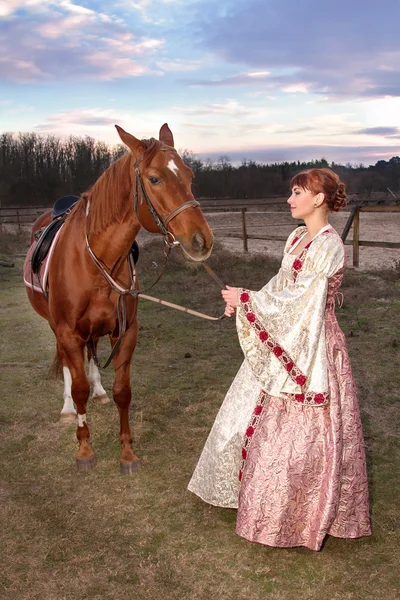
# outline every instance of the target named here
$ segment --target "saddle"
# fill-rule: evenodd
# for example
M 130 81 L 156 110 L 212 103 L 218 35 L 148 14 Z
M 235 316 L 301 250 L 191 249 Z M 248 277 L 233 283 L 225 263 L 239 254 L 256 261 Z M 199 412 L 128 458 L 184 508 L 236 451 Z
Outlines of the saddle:
M 64 223 L 71 210 L 79 199 L 79 196 L 68 195 L 57 199 L 53 206 L 51 223 L 43 229 L 36 232 L 35 237 L 37 237 L 37 244 L 32 254 L 31 263 L 32 272 L 38 276 L 42 265 L 49 251 L 55 236 Z M 135 265 L 139 257 L 139 246 L 135 240 L 130 250 Z
M 79 196 L 69 195 L 68 196 L 64 196 L 57 199 L 54 204 L 53 208 L 52 215 L 51 214 L 53 220 L 59 217 L 64 216 L 66 212 L 71 210 L 78 200 L 80 199 Z

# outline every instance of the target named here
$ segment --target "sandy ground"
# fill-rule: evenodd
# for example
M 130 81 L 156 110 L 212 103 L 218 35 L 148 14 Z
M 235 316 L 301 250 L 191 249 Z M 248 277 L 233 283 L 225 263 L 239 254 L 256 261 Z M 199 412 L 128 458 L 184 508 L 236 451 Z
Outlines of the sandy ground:
M 360 213 L 360 240 L 373 241 L 383 241 L 400 243 L 400 212 L 395 213 Z M 264 213 L 258 212 L 248 212 L 246 217 L 247 225 L 247 233 L 254 235 L 288 236 L 296 225 L 290 214 L 281 211 Z M 243 240 L 239 239 L 226 237 L 226 233 L 235 233 L 242 235 L 241 213 L 206 213 L 206 217 L 218 240 L 228 249 L 235 251 L 243 251 Z M 396 261 L 400 261 L 400 249 L 360 247 L 359 252 L 360 270 L 375 270 L 392 268 Z M 284 241 L 251 240 L 251 238 L 248 242 L 249 253 L 267 253 L 278 258 L 282 256 Z M 341 235 L 350 212 L 346 212 L 331 215 L 330 222 Z M 352 247 L 346 245 L 347 265 L 353 267 Z M 346 239 L 353 240 L 352 227 Z

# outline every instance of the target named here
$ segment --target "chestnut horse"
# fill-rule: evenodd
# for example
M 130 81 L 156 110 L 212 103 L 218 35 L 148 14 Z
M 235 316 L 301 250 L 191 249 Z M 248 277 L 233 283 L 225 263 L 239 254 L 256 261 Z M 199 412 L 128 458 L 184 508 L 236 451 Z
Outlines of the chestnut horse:
M 77 437 L 79 444 L 76 460 L 78 470 L 89 470 L 95 465 L 95 456 L 89 440 L 90 435 L 86 417 L 86 406 L 90 391 L 90 384 L 85 371 L 85 346 L 95 350 L 100 336 L 108 335 L 112 346 L 118 346 L 112 360 L 115 373 L 113 388 L 113 397 L 120 414 L 121 471 L 133 474 L 141 464 L 132 449 L 132 437 L 129 424 L 129 407 L 131 399 L 130 366 L 138 335 L 137 312 L 137 297 L 133 291 L 139 285 L 132 275 L 129 261 L 130 249 L 141 227 L 152 233 L 162 233 L 167 244 L 179 246 L 186 257 L 193 261 L 204 261 L 210 255 L 213 244 L 213 235 L 191 191 L 192 172 L 183 162 L 174 148 L 173 136 L 166 123 L 160 128 L 159 139 L 140 140 L 116 126 L 121 139 L 131 151 L 113 163 L 75 205 L 62 226 L 48 268 L 48 292 L 46 296 L 27 285 L 27 293 L 33 308 L 48 321 L 56 337 L 58 362 L 63 365 L 64 381 L 70 379 L 72 398 L 77 410 Z M 126 329 L 124 335 L 120 337 L 121 315 L 119 300 L 123 296 L 126 303 Z

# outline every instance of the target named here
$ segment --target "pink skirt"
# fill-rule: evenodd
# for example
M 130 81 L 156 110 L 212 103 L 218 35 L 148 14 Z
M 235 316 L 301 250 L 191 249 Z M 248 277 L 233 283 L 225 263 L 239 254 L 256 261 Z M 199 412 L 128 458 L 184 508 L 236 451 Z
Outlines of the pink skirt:
M 279 398 L 268 397 L 248 449 L 241 482 L 236 532 L 247 540 L 277 547 L 304 546 L 313 550 L 319 550 L 327 534 L 342 538 L 354 538 L 371 535 L 369 513 L 368 490 L 363 436 L 358 401 L 344 336 L 333 312 L 327 309 L 325 321 L 329 378 L 330 404 L 325 406 L 307 406 Z

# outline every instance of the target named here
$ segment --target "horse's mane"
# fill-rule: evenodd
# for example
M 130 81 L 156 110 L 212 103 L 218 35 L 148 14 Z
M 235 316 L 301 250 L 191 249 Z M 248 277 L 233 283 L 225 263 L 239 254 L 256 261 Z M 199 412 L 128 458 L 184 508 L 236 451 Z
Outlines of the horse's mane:
M 90 203 L 87 233 L 96 234 L 104 230 L 113 223 L 122 221 L 133 205 L 132 195 L 133 191 L 133 167 L 134 157 L 130 151 L 113 163 L 107 169 L 87 192 L 83 194 L 80 203 L 86 209 L 88 201 Z M 144 152 L 140 161 L 146 166 L 150 163 L 161 145 L 158 140 L 151 138 L 140 140 L 144 148 Z

